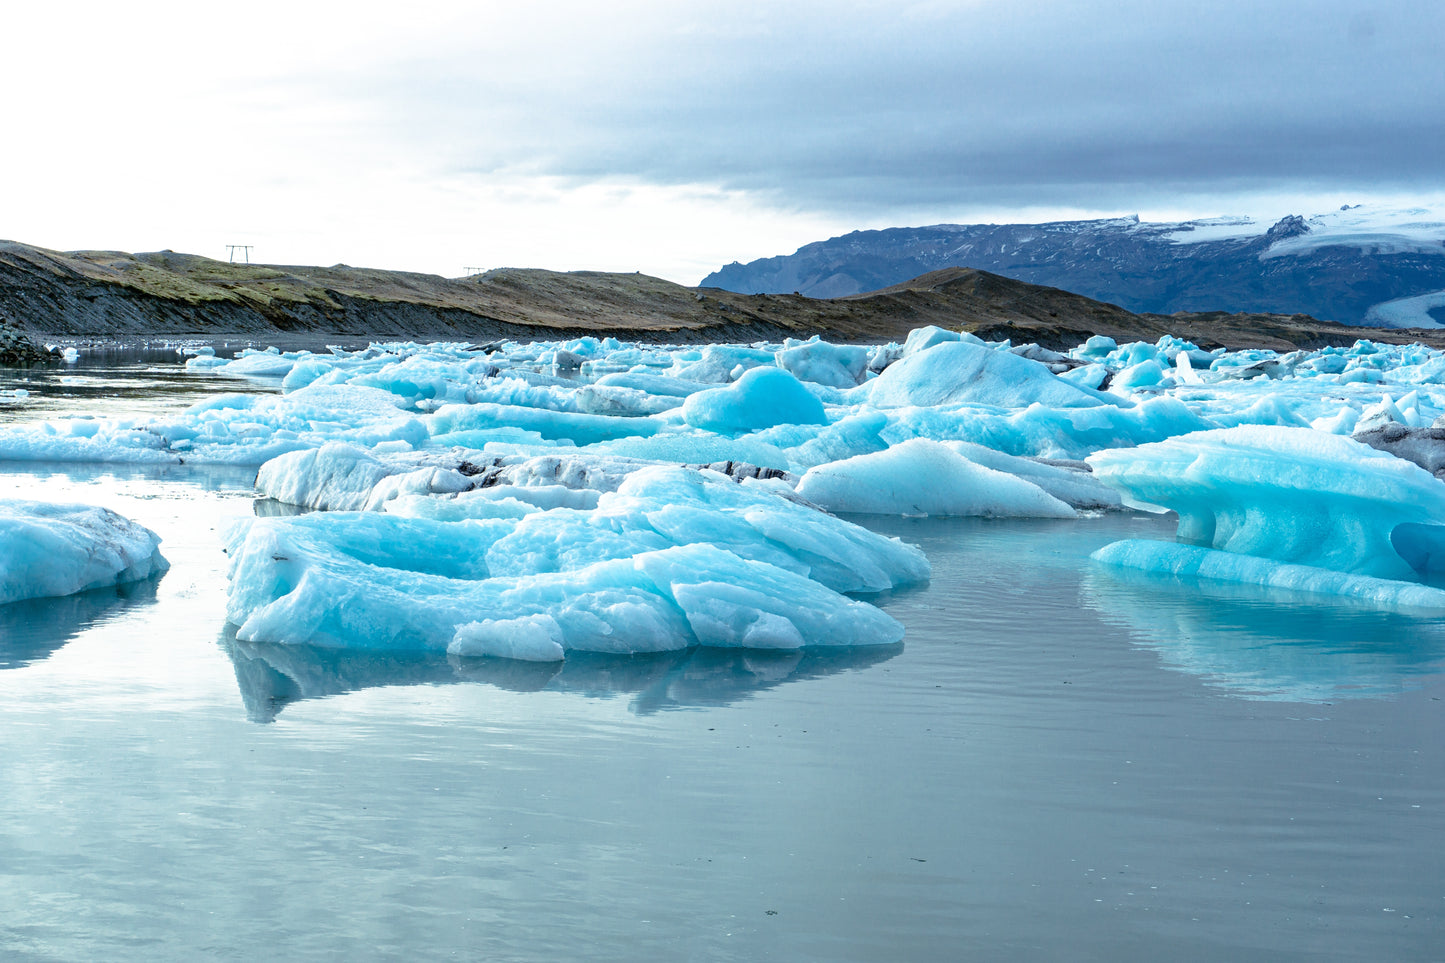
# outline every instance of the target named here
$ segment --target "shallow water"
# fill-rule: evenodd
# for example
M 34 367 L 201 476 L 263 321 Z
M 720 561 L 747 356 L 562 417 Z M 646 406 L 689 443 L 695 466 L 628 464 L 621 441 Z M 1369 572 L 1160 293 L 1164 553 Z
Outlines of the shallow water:
M 144 415 L 157 416 L 179 412 L 205 397 L 229 391 L 279 392 L 279 379 L 233 379 L 187 370 L 179 346 L 133 346 L 104 349 L 88 348 L 73 362 L 38 365 L 27 368 L 0 368 L 0 425 L 42 421 L 57 417 L 119 418 Z M 230 357 L 241 349 L 228 345 L 211 345 L 221 357 Z
M 1445 623 L 1247 590 L 1120 575 L 1088 563 L 1088 552 L 1120 536 L 1168 536 L 1168 519 L 1129 515 L 1055 522 L 869 519 L 866 524 L 922 545 L 935 566 L 931 584 L 880 601 L 908 627 L 902 646 L 829 653 L 698 652 L 631 659 L 573 658 L 560 667 L 237 643 L 224 621 L 225 562 L 215 531 L 223 518 L 254 513 L 250 471 L 0 465 L 3 495 L 103 503 L 157 530 L 174 568 L 160 579 L 122 590 L 0 607 L 0 957 L 27 960 L 278 958 L 1264 960 L 1438 959 L 1445 881 L 1438 841 L 1445 837 Z

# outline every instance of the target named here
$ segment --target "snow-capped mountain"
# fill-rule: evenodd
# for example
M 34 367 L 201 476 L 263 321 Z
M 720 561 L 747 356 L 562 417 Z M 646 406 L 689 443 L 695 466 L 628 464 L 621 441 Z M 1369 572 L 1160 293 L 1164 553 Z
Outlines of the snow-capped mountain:
M 1313 217 L 1287 216 L 1272 224 L 1243 216 L 1166 223 L 1141 221 L 1136 217 L 1034 224 L 982 225 L 949 224 L 857 232 L 807 245 L 791 255 L 730 264 L 705 278 L 701 284 L 744 293 L 799 293 L 815 297 L 841 297 L 885 287 L 946 266 L 967 266 L 1076 292 L 1139 312 L 1164 313 L 1219 310 L 1309 314 L 1319 319 L 1387 327 L 1445 327 L 1445 216 L 1424 208 L 1394 209 L 1351 205 Z

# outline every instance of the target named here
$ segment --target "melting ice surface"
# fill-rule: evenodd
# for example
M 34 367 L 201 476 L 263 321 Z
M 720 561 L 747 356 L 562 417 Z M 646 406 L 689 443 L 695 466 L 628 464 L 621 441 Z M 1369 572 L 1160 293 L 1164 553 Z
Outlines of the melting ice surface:
M 674 348 L 583 337 L 566 343 L 379 344 L 360 351 L 201 353 L 188 363 L 194 373 L 281 385 L 281 393 L 220 393 L 178 413 L 138 417 L 61 419 L 0 429 L 0 459 L 253 466 L 258 493 L 316 514 L 239 520 L 228 528 L 229 616 L 239 641 L 559 661 L 569 652 L 664 652 L 700 645 L 782 649 L 897 643 L 903 627 L 867 599 L 928 580 L 930 566 L 920 550 L 828 513 L 1062 518 L 1131 506 L 1179 513 L 1179 542 L 1117 542 L 1094 555 L 1108 565 L 1350 598 L 1381 606 L 1445 609 L 1445 593 L 1426 583 L 1445 565 L 1445 488 L 1425 467 L 1442 463 L 1430 428 L 1445 410 L 1445 354 L 1419 346 L 1358 344 L 1312 352 L 1207 351 L 1174 338 L 1123 345 L 1096 336 L 1067 354 L 925 328 L 900 345 L 844 346 L 818 341 Z M 88 573 L 58 583 L 38 567 L 9 563 L 14 598 L 96 585 Z

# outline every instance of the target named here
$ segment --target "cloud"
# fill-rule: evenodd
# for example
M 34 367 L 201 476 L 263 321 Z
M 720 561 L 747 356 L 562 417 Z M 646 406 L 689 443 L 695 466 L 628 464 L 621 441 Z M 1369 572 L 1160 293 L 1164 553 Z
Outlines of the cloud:
M 728 260 L 762 256 L 849 229 L 997 214 L 1009 218 L 1192 207 L 1200 214 L 1244 212 L 1235 198 L 1444 191 L 1445 104 L 1445 5 L 1426 0 L 1364 6 L 1344 0 L 1170 3 L 1123 0 L 723 3 L 452 2 L 319 4 L 257 0 L 240 9 L 176 3 L 83 3 L 17 8 L 0 43 L 10 149 L 0 155 L 0 233 L 53 246 L 181 247 L 210 253 L 233 241 L 264 240 L 261 259 L 386 264 L 457 273 L 463 265 L 499 263 L 638 268 L 682 279 Z
M 702 183 L 769 195 L 789 203 L 856 212 L 923 203 L 1071 201 L 1079 198 L 1208 189 L 1212 182 L 1260 189 L 1326 181 L 1353 187 L 1440 186 L 1445 66 L 1431 38 L 1445 36 L 1445 6 L 1407 2 L 1364 11 L 1354 2 L 1165 4 L 1128 2 L 930 4 L 910 8 L 868 3 L 737 8 L 721 4 L 577 8 L 543 30 L 511 18 L 497 32 L 459 35 L 445 58 L 402 58 L 374 76 L 362 95 L 406 137 L 434 145 L 451 169 L 489 176 L 521 171 L 584 179 L 622 175 L 663 183 Z

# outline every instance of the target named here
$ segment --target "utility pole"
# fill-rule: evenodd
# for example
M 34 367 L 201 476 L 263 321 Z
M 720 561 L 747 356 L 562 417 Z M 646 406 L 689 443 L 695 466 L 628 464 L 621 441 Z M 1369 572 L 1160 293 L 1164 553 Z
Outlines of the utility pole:
M 244 263 L 249 264 L 249 253 L 253 246 L 248 244 L 244 245 L 238 244 L 227 244 L 230 263 L 236 263 L 235 258 L 236 253 L 239 251 L 243 254 Z
M 481 267 L 465 266 L 464 269 L 464 277 L 470 277 L 483 273 L 486 269 Z

